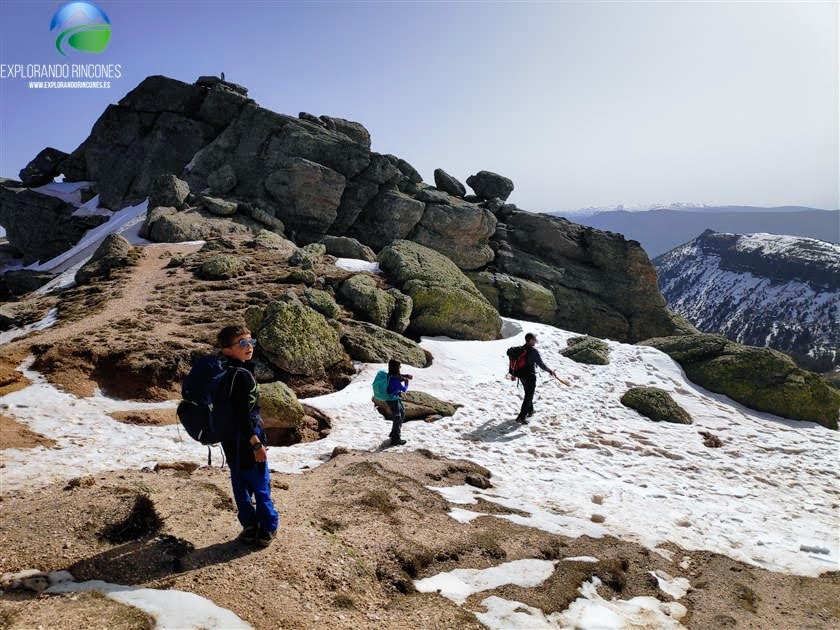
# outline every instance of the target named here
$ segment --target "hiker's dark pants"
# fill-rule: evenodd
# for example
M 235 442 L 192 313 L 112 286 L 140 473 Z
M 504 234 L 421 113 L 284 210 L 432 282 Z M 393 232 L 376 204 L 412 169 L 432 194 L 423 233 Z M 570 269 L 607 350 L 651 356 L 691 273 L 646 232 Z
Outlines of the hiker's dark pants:
M 394 442 L 401 439 L 401 429 L 404 419 L 404 409 L 402 401 L 399 399 L 387 401 L 392 417 L 392 428 L 390 434 L 390 439 Z
M 529 413 L 533 413 L 534 409 L 533 405 L 533 401 L 536 385 L 536 375 L 526 374 L 519 377 L 524 389 L 524 397 L 519 416 L 519 418 L 524 419 Z
M 268 532 L 273 532 L 278 528 L 279 517 L 270 496 L 270 479 L 268 466 L 266 462 L 261 463 L 257 462 L 252 468 L 244 469 L 231 468 L 231 479 L 234 497 L 238 512 L 238 519 L 243 527 L 248 527 L 258 523 L 261 529 Z M 252 494 L 256 503 L 256 510 L 252 502 Z

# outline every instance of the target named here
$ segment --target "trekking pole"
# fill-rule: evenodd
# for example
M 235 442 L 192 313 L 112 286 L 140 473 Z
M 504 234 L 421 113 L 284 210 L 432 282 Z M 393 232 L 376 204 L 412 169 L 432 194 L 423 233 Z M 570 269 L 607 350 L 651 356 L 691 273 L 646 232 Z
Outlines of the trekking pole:
M 556 376 L 556 373 L 552 375 L 557 381 L 567 386 L 567 387 L 571 387 L 570 383 Z

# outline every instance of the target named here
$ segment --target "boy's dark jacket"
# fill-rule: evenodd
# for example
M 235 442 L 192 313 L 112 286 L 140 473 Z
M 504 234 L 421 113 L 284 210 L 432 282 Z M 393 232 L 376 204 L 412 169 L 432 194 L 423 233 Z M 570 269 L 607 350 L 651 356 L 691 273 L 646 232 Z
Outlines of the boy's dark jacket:
M 256 434 L 264 444 L 265 442 L 264 434 L 261 428 L 262 422 L 259 415 L 260 409 L 259 393 L 254 373 L 255 365 L 252 361 L 242 362 L 232 358 L 227 358 L 228 375 L 224 385 L 230 392 L 231 407 L 233 416 L 232 420 L 237 432 L 236 437 L 229 440 L 222 441 L 222 446 L 229 465 L 232 469 L 248 469 L 253 468 L 256 462 L 253 449 L 250 443 L 250 438 Z

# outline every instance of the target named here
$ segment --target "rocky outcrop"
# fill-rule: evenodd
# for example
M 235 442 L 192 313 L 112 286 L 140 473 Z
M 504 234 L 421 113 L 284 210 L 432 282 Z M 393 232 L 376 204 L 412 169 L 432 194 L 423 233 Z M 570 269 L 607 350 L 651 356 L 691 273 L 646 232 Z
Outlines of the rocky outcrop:
M 0 178 L 0 224 L 6 229 L 6 237 L 11 245 L 23 254 L 23 262 L 28 265 L 34 262 L 50 260 L 75 245 L 86 231 L 108 220 L 106 216 L 72 216 L 77 207 L 56 197 L 45 195 L 26 188 L 18 181 Z
M 335 257 L 357 259 L 372 262 L 376 260 L 376 253 L 369 247 L 362 244 L 356 239 L 345 237 L 325 236 L 319 241 L 325 245 L 327 253 Z
M 501 321 L 498 313 L 463 272 L 448 258 L 430 249 L 409 241 L 400 241 L 382 250 L 378 257 L 380 266 L 389 280 L 412 299 L 413 307 L 408 332 L 417 335 L 444 335 L 459 339 L 497 339 L 500 333 Z
M 435 186 L 439 189 L 453 196 L 463 198 L 466 194 L 466 188 L 459 180 L 445 172 L 443 169 L 436 169 L 434 172 L 434 176 Z
M 190 189 L 187 183 L 173 175 L 169 173 L 162 173 L 154 178 L 149 193 L 149 197 L 148 208 L 163 207 L 172 207 L 179 210 L 183 209 L 187 207 L 186 199 L 190 193 Z
M 449 203 L 427 203 L 421 219 L 406 238 L 444 254 L 460 268 L 464 270 L 479 269 L 493 260 L 495 255 L 489 244 L 490 237 L 495 233 L 497 220 L 489 210 L 450 196 Z
M 328 129 L 342 134 L 361 145 L 366 149 L 370 149 L 371 143 L 371 136 L 367 129 L 360 123 L 340 118 L 327 116 L 319 116 L 324 125 Z
M 375 196 L 362 212 L 347 234 L 369 245 L 377 252 L 394 241 L 406 238 L 422 218 L 425 208 L 425 204 L 398 190 L 384 189 Z
M 4 299 L 7 296 L 21 296 L 36 290 L 48 282 L 53 278 L 53 274 L 49 273 L 23 269 L 6 271 L 0 278 L 0 299 Z
M 405 364 L 420 368 L 426 367 L 429 362 L 425 353 L 416 342 L 401 335 L 370 323 L 347 320 L 342 320 L 341 342 L 352 359 L 368 363 L 386 363 L 392 359 L 396 359 Z
M 167 243 L 201 240 L 230 235 L 257 234 L 263 231 L 263 226 L 250 218 L 240 215 L 222 218 L 200 209 L 195 208 L 180 212 L 171 207 L 157 207 L 149 210 L 140 232 L 141 236 L 154 242 Z
M 60 165 L 68 156 L 68 154 L 55 148 L 48 147 L 44 149 L 19 172 L 20 179 L 24 186 L 29 187 L 35 187 L 42 186 L 51 182 L 60 174 Z
M 675 402 L 667 392 L 661 389 L 653 387 L 636 387 L 629 390 L 621 397 L 621 404 L 636 410 L 642 415 L 656 422 L 663 422 L 679 424 L 692 424 L 691 416 Z
M 550 322 L 554 318 L 557 307 L 557 303 L 553 293 L 541 285 L 519 278 L 500 273 L 481 272 L 467 274 L 481 292 L 494 307 L 502 313 L 515 318 L 541 322 Z
M 625 240 L 622 236 L 576 225 L 562 218 L 524 212 L 504 205 L 501 212 L 504 228 L 496 233 L 497 256 L 495 263 L 497 270 L 514 277 L 529 280 L 550 290 L 555 297 L 557 308 L 552 319 L 545 322 L 570 330 L 622 341 L 637 341 L 657 336 L 691 333 L 697 331 L 668 310 L 656 285 L 656 273 L 638 242 Z M 503 314 L 513 314 L 500 302 L 500 309 Z
M 570 338 L 567 343 L 567 348 L 561 351 L 562 355 L 578 363 L 594 365 L 605 365 L 609 364 L 609 346 L 603 341 L 593 337 L 585 336 Z
M 741 345 L 716 334 L 696 334 L 683 336 L 650 339 L 642 343 L 665 352 L 680 364 L 689 379 L 708 390 L 726 395 L 750 408 L 797 420 L 815 422 L 832 429 L 837 429 L 840 409 L 840 392 L 825 379 L 816 374 L 798 368 L 791 358 L 778 351 Z
M 127 239 L 117 234 L 109 234 L 102 242 L 91 257 L 89 261 L 80 268 L 75 275 L 75 282 L 80 285 L 88 283 L 93 279 L 98 277 L 109 278 L 112 270 L 129 265 L 132 261 L 132 246 Z
M 499 199 L 504 202 L 514 190 L 514 184 L 510 179 L 492 172 L 483 170 L 467 178 L 467 183 L 473 190 L 478 197 L 486 201 L 493 199 Z

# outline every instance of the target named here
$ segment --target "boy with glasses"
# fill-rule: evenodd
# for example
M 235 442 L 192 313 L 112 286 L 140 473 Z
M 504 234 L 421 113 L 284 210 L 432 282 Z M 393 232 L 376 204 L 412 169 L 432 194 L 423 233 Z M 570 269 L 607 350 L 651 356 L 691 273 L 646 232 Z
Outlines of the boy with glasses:
M 243 528 L 240 538 L 245 542 L 255 542 L 262 546 L 268 546 L 275 537 L 279 522 L 279 517 L 270 496 L 270 479 L 260 413 L 259 396 L 252 359 L 256 342 L 251 336 L 251 332 L 244 326 L 228 326 L 218 332 L 217 341 L 223 356 L 227 361 L 228 379 L 224 386 L 228 388 L 236 433 L 235 437 L 222 441 L 222 447 L 230 467 L 232 488 L 240 522 Z M 252 495 L 257 507 L 252 506 Z

